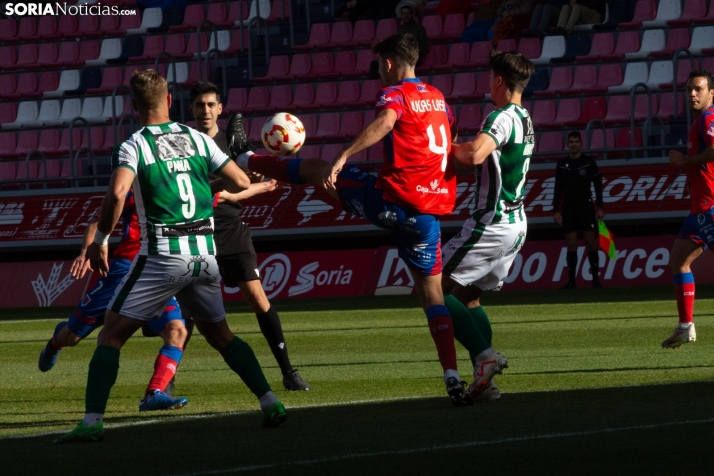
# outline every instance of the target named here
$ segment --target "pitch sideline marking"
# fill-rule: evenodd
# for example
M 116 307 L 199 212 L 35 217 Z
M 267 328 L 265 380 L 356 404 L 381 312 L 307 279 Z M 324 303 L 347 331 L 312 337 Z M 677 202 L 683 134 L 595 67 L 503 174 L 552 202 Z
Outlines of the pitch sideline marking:
M 441 445 L 435 445 L 412 449 L 350 454 L 325 458 L 304 460 L 282 463 L 259 465 L 250 465 L 220 470 L 214 470 L 180 474 L 175 476 L 196 476 L 222 474 L 250 471 L 264 469 L 272 469 L 283 466 L 301 466 L 361 458 L 366 458 L 382 456 L 405 455 L 430 451 L 446 450 L 508 443 L 571 437 L 588 436 L 613 433 L 625 431 L 655 429 L 666 427 L 684 425 L 714 423 L 714 418 L 690 420 L 624 427 L 608 428 L 597 430 L 543 434 L 484 441 L 474 441 L 455 444 Z

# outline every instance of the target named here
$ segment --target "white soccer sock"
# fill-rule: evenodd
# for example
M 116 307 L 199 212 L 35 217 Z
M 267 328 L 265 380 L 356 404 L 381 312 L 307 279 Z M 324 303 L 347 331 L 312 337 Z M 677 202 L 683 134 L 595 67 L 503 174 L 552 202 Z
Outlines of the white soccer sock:
M 83 424 L 86 426 L 91 426 L 103 421 L 103 414 L 97 413 L 86 413 L 83 420 Z
M 444 375 L 443 379 L 445 384 L 449 378 L 453 377 L 457 379 L 460 383 L 461 379 L 460 376 L 457 370 L 451 369 L 447 369 L 444 374 Z
M 685 330 L 689 328 L 694 323 L 692 322 L 680 322 L 678 325 L 678 329 L 681 330 Z
M 259 398 L 261 410 L 264 410 L 268 408 L 279 401 L 272 391 L 269 391 Z
M 250 157 L 250 156 L 254 155 L 254 152 L 250 151 L 244 152 L 246 153 L 241 154 L 236 158 L 236 162 L 238 166 L 245 170 L 249 170 L 248 165 L 248 161 Z

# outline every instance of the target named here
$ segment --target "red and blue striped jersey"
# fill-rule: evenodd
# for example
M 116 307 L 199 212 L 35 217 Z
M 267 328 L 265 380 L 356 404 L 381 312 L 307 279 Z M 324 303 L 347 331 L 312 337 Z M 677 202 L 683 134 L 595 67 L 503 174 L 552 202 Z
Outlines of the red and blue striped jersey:
M 690 213 L 695 214 L 710 211 L 714 205 L 714 163 L 704 163 L 706 164 L 694 165 L 689 166 L 688 172 L 691 188 L 691 206 Z M 691 127 L 688 137 L 688 155 L 691 156 L 701 153 L 708 147 L 714 145 L 714 105 L 713 105 L 698 115 Z
M 450 157 L 451 147 L 451 126 L 454 122 L 454 117 L 441 92 L 416 78 L 408 78 L 393 86 L 385 88 L 380 92 L 376 109 L 377 115 L 387 108 L 397 113 L 397 120 L 392 130 L 384 137 L 384 163 L 380 168 L 377 186 L 383 190 L 384 199 L 422 213 L 439 215 L 452 213 L 455 205 L 456 184 L 454 167 Z
M 139 251 L 141 246 L 140 242 L 141 234 L 137 217 L 133 190 L 130 190 L 127 194 L 121 216 L 123 220 L 122 238 L 119 245 L 114 253 L 114 257 L 132 261 Z

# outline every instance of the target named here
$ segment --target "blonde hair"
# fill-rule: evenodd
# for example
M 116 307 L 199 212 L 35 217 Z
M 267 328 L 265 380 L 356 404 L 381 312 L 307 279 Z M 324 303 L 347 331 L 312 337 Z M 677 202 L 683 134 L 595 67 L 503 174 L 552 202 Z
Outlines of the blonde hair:
M 157 109 L 165 99 L 168 94 L 168 89 L 166 80 L 155 70 L 151 69 L 147 69 L 142 71 L 135 71 L 130 81 L 130 86 L 133 93 L 137 108 L 142 111 Z

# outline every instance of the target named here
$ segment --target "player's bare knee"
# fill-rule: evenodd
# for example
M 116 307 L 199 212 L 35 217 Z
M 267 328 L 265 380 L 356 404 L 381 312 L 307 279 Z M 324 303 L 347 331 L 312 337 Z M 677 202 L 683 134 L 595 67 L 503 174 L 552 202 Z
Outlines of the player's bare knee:
M 73 347 L 77 345 L 82 339 L 82 337 L 76 335 L 73 331 L 68 328 L 68 326 L 64 326 L 59 332 L 56 338 L 56 342 L 63 347 Z
M 182 321 L 178 320 L 170 321 L 164 328 L 161 333 L 161 337 L 163 338 L 165 344 L 168 345 L 178 347 L 183 347 L 188 334 L 187 330 Z

